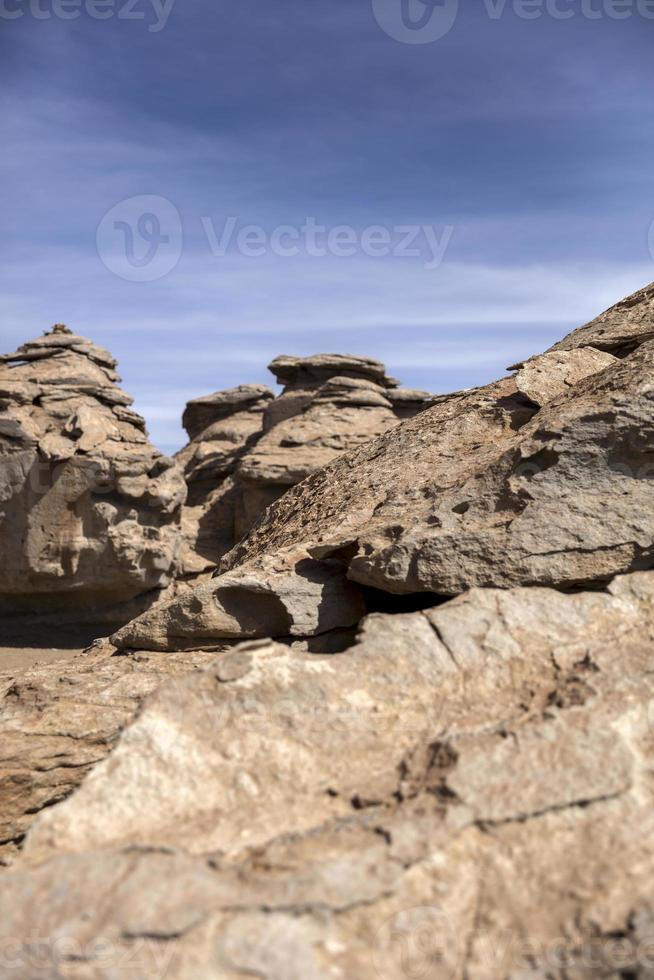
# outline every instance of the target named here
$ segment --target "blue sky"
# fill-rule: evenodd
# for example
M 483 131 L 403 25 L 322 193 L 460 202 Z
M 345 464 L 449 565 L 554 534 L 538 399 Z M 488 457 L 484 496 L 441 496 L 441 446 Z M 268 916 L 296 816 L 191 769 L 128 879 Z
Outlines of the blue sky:
M 280 0 L 172 0 L 164 18 L 160 0 L 105 0 L 106 19 L 97 20 L 87 0 L 63 0 L 69 7 L 52 7 L 53 0 L 0 0 L 2 240 L 1 348 L 8 350 L 60 320 L 112 350 L 119 359 L 125 387 L 135 396 L 156 444 L 170 452 L 183 442 L 179 421 L 186 399 L 244 381 L 272 381 L 265 366 L 276 353 L 351 352 L 379 356 L 404 383 L 442 392 L 491 380 L 516 359 L 542 349 L 625 294 L 654 279 L 648 236 L 654 216 L 654 3 L 639 0 L 549 0 L 523 7 L 494 0 L 462 0 L 450 31 L 427 43 L 406 43 L 386 32 L 403 0 Z M 354 245 L 349 256 L 321 247 L 308 254 L 302 230 L 308 218 L 327 230 L 346 225 Z M 422 232 L 411 255 L 394 254 L 404 226 L 428 227 L 446 247 L 436 266 Z M 295 255 L 275 254 L 269 236 L 286 225 L 300 241 Z M 361 245 L 371 225 L 388 237 L 390 254 Z M 261 248 L 240 248 L 236 236 L 248 224 L 260 228 Z M 235 237 L 222 255 L 214 248 L 230 215 L 235 222 Z M 406 0 L 415 18 L 427 10 L 420 0 Z M 124 260 L 131 223 L 132 253 L 142 265 Z M 158 264 L 145 265 L 149 243 L 156 247 Z

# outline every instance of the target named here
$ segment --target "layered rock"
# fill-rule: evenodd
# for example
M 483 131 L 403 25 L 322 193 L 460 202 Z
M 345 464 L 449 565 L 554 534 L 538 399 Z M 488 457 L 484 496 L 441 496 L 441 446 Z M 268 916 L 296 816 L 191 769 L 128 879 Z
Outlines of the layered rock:
M 551 351 L 515 366 L 518 374 L 481 388 L 433 398 L 431 407 L 310 473 L 326 424 L 312 428 L 313 412 L 319 417 L 323 397 L 371 398 L 370 412 L 389 412 L 376 401 L 386 396 L 367 379 L 312 377 L 313 365 L 282 358 L 280 378 L 292 386 L 265 409 L 275 423 L 240 461 L 237 475 L 263 473 L 261 483 L 290 474 L 303 481 L 271 506 L 244 540 L 221 561 L 220 572 L 191 616 L 164 608 L 114 637 L 121 648 L 148 643 L 147 636 L 170 637 L 167 649 L 208 640 L 216 627 L 212 615 L 224 575 L 238 570 L 255 579 L 268 577 L 267 564 L 278 562 L 292 573 L 303 561 L 333 559 L 341 564 L 343 575 L 366 588 L 392 594 L 454 596 L 472 587 L 534 585 L 573 588 L 601 585 L 616 575 L 651 566 L 654 561 L 654 403 L 650 380 L 654 364 L 654 341 L 646 341 L 621 359 L 590 346 Z M 256 617 L 258 635 L 283 636 L 278 616 L 266 605 Z M 335 618 L 321 619 L 327 629 L 348 625 Z M 320 619 L 321 595 L 316 593 L 314 620 Z M 306 592 L 300 575 L 294 586 L 304 598 Z
M 623 357 L 648 340 L 654 340 L 654 282 L 646 287 L 625 298 L 595 319 L 574 331 L 554 346 L 552 350 L 566 350 L 588 346 Z
M 110 758 L 96 767 L 73 797 L 37 816 L 18 866 L 0 877 L 0 948 L 26 976 L 117 977 L 121 963 L 130 962 L 142 977 L 164 973 L 170 979 L 255 974 L 274 980 L 327 980 L 336 976 L 399 980 L 409 974 L 482 980 L 520 977 L 647 976 L 652 949 L 653 786 L 649 762 L 653 742 L 651 657 L 654 617 L 654 572 L 618 578 L 606 593 L 565 595 L 546 589 L 476 590 L 433 611 L 369 618 L 354 649 L 332 657 L 313 657 L 266 642 L 243 645 L 203 670 L 158 688 L 122 736 Z
M 269 504 L 331 460 L 425 409 L 433 397 L 425 392 L 397 387 L 398 382 L 386 376 L 384 364 L 372 359 L 350 355 L 320 354 L 303 358 L 280 355 L 269 366 L 278 383 L 285 386 L 279 398 L 263 385 L 245 385 L 188 402 L 183 421 L 191 441 L 176 457 L 184 467 L 190 496 L 183 519 L 186 546 L 183 566 L 186 573 L 202 572 L 220 560 L 253 525 Z
M 290 487 L 295 485 L 341 454 L 366 442 L 397 424 L 398 419 L 386 393 L 398 384 L 386 376 L 384 365 L 371 359 L 344 355 L 317 355 L 304 358 L 282 356 L 274 360 L 269 367 L 279 383 L 284 385 L 281 395 L 267 407 L 264 423 L 264 433 L 238 466 L 238 479 L 242 488 L 242 515 L 237 532 L 239 537 L 249 530 L 263 511 Z
M 231 389 L 193 400 L 187 404 L 182 421 L 191 441 L 177 454 L 176 461 L 183 467 L 188 489 L 188 498 L 182 517 L 184 548 L 181 565 L 185 574 L 198 573 L 212 567 L 233 545 L 237 539 L 236 533 L 237 509 L 240 505 L 240 491 L 232 477 L 243 456 L 263 432 L 264 410 L 274 396 L 271 390 L 262 385 L 242 385 Z
M 350 368 L 333 356 L 278 361 L 282 397 L 217 395 L 188 410 L 187 423 L 195 447 L 182 451 L 187 472 L 245 489 L 251 459 L 269 479 L 291 469 L 305 479 L 273 503 L 213 576 L 133 621 L 84 661 L 37 669 L 6 685 L 0 711 L 5 857 L 13 866 L 0 877 L 0 962 L 29 977 L 114 980 L 126 971 L 178 980 L 254 975 L 274 980 L 430 976 L 438 980 L 571 980 L 650 976 L 654 959 L 654 785 L 650 761 L 654 744 L 654 496 L 654 342 L 636 305 L 649 302 L 647 289 L 638 302 L 546 353 L 516 365 L 517 374 L 484 387 L 438 397 L 429 408 L 397 424 L 403 404 L 409 415 L 421 396 L 401 396 L 376 361 Z M 326 466 L 310 471 L 333 448 L 312 424 L 326 405 L 340 408 L 320 424 L 340 441 L 337 419 L 347 409 L 394 414 L 393 426 L 358 446 L 359 414 Z M 205 432 L 250 411 L 234 439 L 218 435 L 213 456 Z M 73 693 L 69 707 L 57 707 L 57 683 Z M 94 699 L 103 708 L 95 725 L 89 713 Z
M 180 537 L 179 520 L 186 489 L 180 470 L 149 443 L 143 419 L 130 408 L 133 399 L 117 386 L 116 362 L 108 352 L 59 324 L 47 334 L 0 358 L 0 531 L 3 559 L 0 571 L 0 611 L 67 609 L 82 612 L 119 603 L 168 584 L 175 569 Z
M 472 586 L 535 584 L 569 587 L 605 581 L 617 573 L 651 565 L 654 522 L 652 487 L 654 404 L 650 379 L 654 363 L 654 343 L 647 342 L 625 359 L 612 362 L 558 394 L 540 409 L 522 393 L 514 379 L 439 400 L 435 406 L 315 474 L 273 506 L 243 544 L 226 558 L 225 569 L 274 550 L 296 547 L 299 540 L 315 557 L 350 551 L 349 576 L 360 583 L 393 592 L 433 592 L 452 596 Z

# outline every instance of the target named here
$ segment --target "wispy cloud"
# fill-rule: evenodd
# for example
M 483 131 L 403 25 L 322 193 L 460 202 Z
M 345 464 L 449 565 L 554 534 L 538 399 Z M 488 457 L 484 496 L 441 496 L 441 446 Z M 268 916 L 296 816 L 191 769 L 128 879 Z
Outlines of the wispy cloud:
M 375 24 L 370 5 L 338 0 L 322 5 L 282 0 L 273 7 L 256 0 L 196 0 L 192 5 L 178 0 L 165 30 L 153 35 L 136 22 L 4 21 L 0 38 L 0 100 L 5 148 L 0 160 L 4 194 L 0 302 L 2 348 L 9 349 L 60 319 L 116 352 L 124 378 L 158 443 L 170 450 L 183 441 L 179 419 L 186 398 L 248 380 L 271 382 L 265 366 L 281 350 L 299 354 L 338 349 L 377 356 L 408 384 L 439 390 L 481 383 L 501 373 L 506 363 L 538 350 L 654 277 L 646 236 L 654 214 L 651 22 L 522 20 L 511 14 L 492 22 L 480 4 L 462 4 L 459 20 L 445 39 L 418 49 L 392 40 Z M 229 214 L 270 230 L 280 224 L 300 225 L 308 215 L 327 225 L 451 225 L 455 230 L 441 267 L 429 271 L 420 260 L 358 256 L 343 258 L 212 256 L 201 223 L 206 216 L 219 226 Z M 164 278 L 150 283 L 127 282 L 110 273 L 96 253 L 96 231 L 102 218 L 118 201 L 143 194 L 167 197 L 180 213 L 185 243 L 177 267 Z

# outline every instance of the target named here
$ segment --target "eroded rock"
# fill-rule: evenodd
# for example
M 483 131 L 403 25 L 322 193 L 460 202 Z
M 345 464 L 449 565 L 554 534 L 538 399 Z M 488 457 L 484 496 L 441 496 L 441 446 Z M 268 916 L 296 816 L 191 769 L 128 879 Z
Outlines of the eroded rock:
M 645 343 L 629 356 L 577 382 L 540 409 L 519 390 L 515 379 L 436 400 L 433 407 L 326 467 L 289 492 L 269 510 L 245 541 L 225 558 L 224 569 L 301 543 L 312 555 L 323 556 L 350 549 L 349 576 L 362 584 L 395 593 L 430 592 L 453 596 L 472 586 L 550 585 L 567 587 L 606 581 L 620 572 L 649 567 L 653 559 L 654 515 L 652 488 L 654 401 L 651 376 L 654 365 L 654 343 Z
M 310 637 L 358 623 L 366 609 L 358 586 L 346 579 L 343 563 L 335 560 L 321 560 L 295 555 L 284 558 L 267 558 L 250 567 L 246 564 L 224 575 L 216 577 L 145 613 L 114 634 L 111 641 L 120 649 L 137 648 L 159 650 L 173 650 L 205 646 L 217 641 L 266 637 Z
M 72 797 L 36 818 L 20 865 L 0 878 L 0 948 L 10 947 L 20 964 L 32 965 L 28 936 L 41 935 L 61 977 L 74 977 L 81 958 L 69 959 L 53 939 L 64 934 L 98 978 L 114 975 L 93 941 L 105 937 L 104 954 L 138 957 L 143 976 L 166 950 L 166 977 L 179 978 L 253 972 L 274 980 L 344 976 L 399 979 L 429 956 L 431 975 L 486 980 L 529 974 L 565 980 L 592 960 L 595 975 L 646 969 L 652 918 L 652 782 L 649 775 L 654 688 L 650 668 L 654 598 L 654 572 L 618 578 L 607 593 L 565 595 L 545 589 L 477 590 L 439 608 L 392 617 L 370 617 L 355 648 L 333 657 L 310 657 L 264 641 L 241 646 L 205 670 L 159 688 L 123 734 L 110 759 L 98 765 Z
M 208 664 L 215 654 L 172 654 L 164 656 L 140 652 L 129 658 L 115 655 L 115 649 L 105 640 L 74 660 L 37 665 L 15 677 L 10 674 L 0 677 L 0 861 L 9 859 L 38 812 L 69 796 L 95 764 L 104 759 L 116 743 L 120 732 L 134 717 L 142 701 L 165 679 Z
M 216 564 L 254 524 L 267 507 L 292 487 L 332 460 L 423 410 L 432 401 L 429 393 L 397 387 L 398 382 L 386 376 L 384 365 L 372 359 L 349 355 L 321 354 L 303 358 L 282 355 L 271 363 L 270 369 L 284 389 L 278 398 L 263 385 L 245 385 L 188 402 L 183 421 L 192 440 L 175 458 L 184 468 L 190 495 L 183 513 L 185 547 L 183 565 L 186 574 L 201 572 Z
M 654 282 L 636 292 L 618 303 L 589 323 L 575 330 L 554 346 L 552 350 L 571 349 L 588 346 L 620 356 L 630 353 L 641 344 L 654 339 Z
M 167 585 L 175 570 L 180 538 L 179 521 L 186 490 L 181 472 L 148 442 L 143 420 L 127 407 L 132 399 L 116 386 L 115 361 L 108 352 L 58 324 L 51 332 L 0 358 L 0 527 L 3 559 L 0 571 L 0 611 L 106 607 Z

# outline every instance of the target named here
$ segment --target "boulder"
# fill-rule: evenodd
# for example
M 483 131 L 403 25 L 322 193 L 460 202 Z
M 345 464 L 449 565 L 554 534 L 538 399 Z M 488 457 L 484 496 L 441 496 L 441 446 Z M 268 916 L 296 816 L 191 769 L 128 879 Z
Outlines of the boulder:
M 142 418 L 128 407 L 133 400 L 116 386 L 115 360 L 104 350 L 58 324 L 52 331 L 0 359 L 0 532 L 3 560 L 0 570 L 0 612 L 59 610 L 77 612 L 114 605 L 167 585 L 175 571 L 180 541 L 179 521 L 186 490 L 181 471 L 149 443 Z
M 310 637 L 356 625 L 365 613 L 365 605 L 358 586 L 346 579 L 342 562 L 335 560 L 315 560 L 306 555 L 267 557 L 250 567 L 246 564 L 197 586 L 178 597 L 162 603 L 132 621 L 112 636 L 112 641 L 118 649 L 175 650 L 205 648 L 213 643 L 249 638 L 272 637 Z
M 87 773 L 112 750 L 122 729 L 133 720 L 142 702 L 163 680 L 209 664 L 216 654 L 205 653 L 160 655 L 140 652 L 128 657 L 116 656 L 115 648 L 106 641 L 99 641 L 82 655 L 70 661 L 38 664 L 16 676 L 8 673 L 0 678 L 0 864 L 9 862 L 37 814 L 70 795 L 83 780 Z
M 588 376 L 596 374 L 615 363 L 617 359 L 612 355 L 587 346 L 568 350 L 555 350 L 532 358 L 514 367 L 519 370 L 515 378 L 518 389 L 537 406 L 543 406 Z
M 445 605 L 415 613 L 369 617 L 354 648 L 334 656 L 316 658 L 267 641 L 243 644 L 206 667 L 158 687 L 122 734 L 111 756 L 92 770 L 74 795 L 37 815 L 20 858 L 0 879 L 0 950 L 23 975 L 112 978 L 126 961 L 144 977 L 163 970 L 170 979 L 255 974 L 274 980 L 329 980 L 335 976 L 398 980 L 409 975 L 488 980 L 517 977 L 646 976 L 651 963 L 654 918 L 652 749 L 654 572 L 618 577 L 607 591 L 566 595 L 546 588 L 476 589 Z

